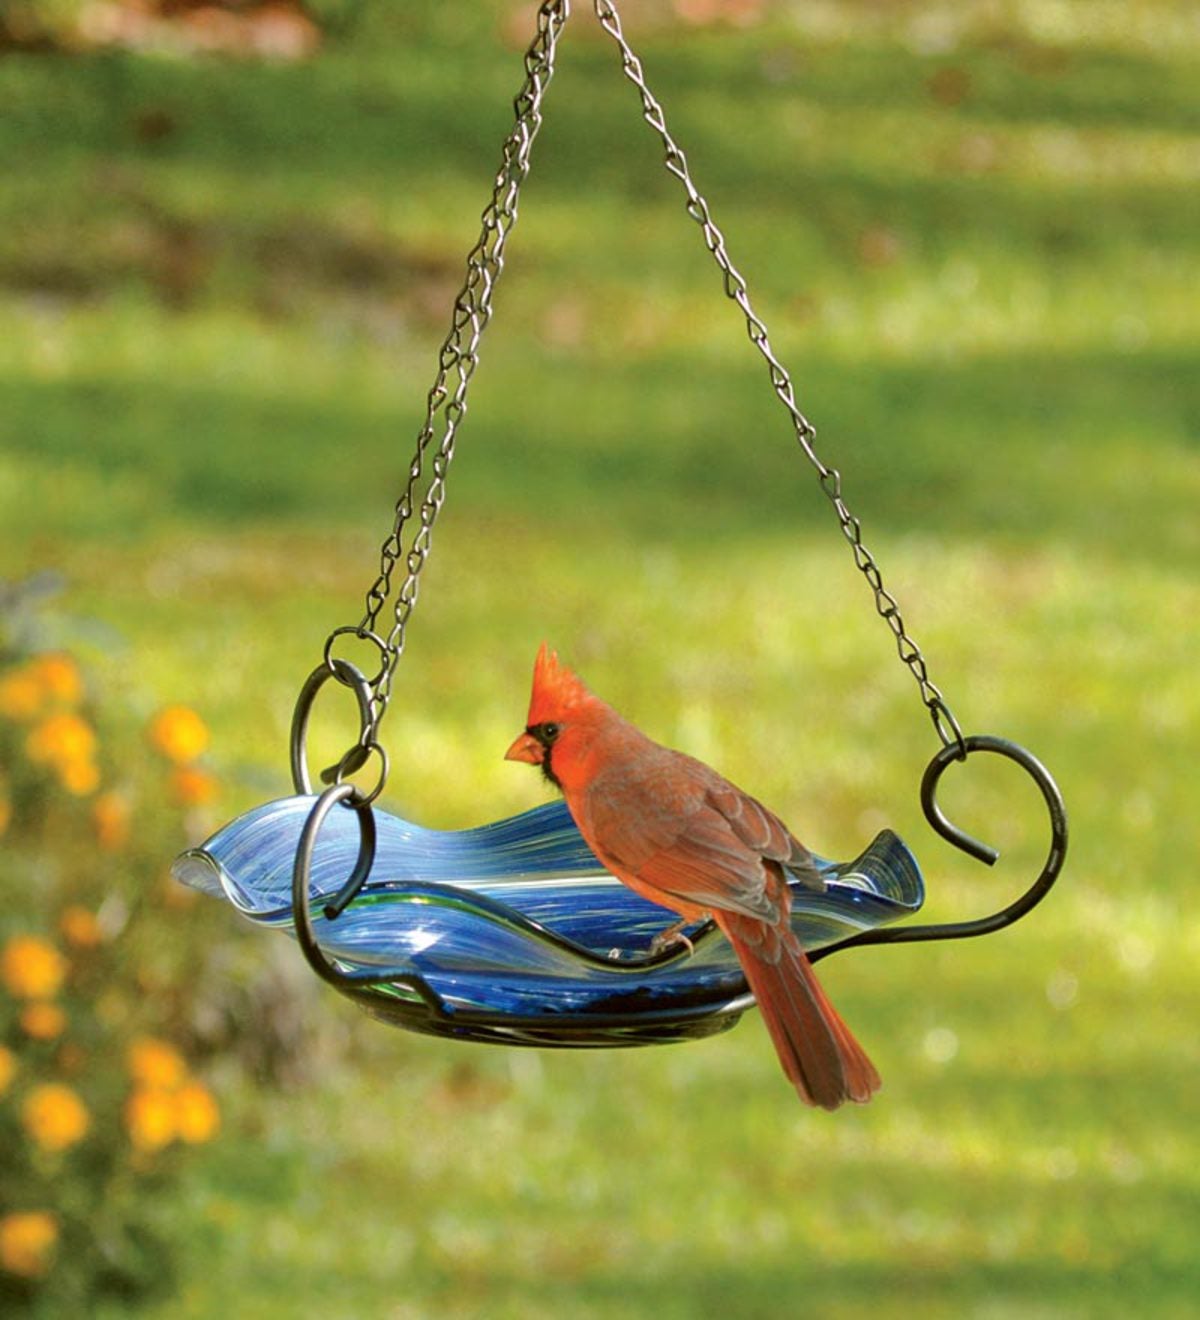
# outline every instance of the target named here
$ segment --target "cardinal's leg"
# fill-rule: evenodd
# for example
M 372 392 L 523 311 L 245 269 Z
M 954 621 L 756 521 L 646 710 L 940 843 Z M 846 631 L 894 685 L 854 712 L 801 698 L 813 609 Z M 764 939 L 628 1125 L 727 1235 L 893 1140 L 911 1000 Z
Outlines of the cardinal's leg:
M 676 946 L 681 944 L 686 946 L 689 956 L 693 955 L 695 951 L 693 941 L 683 933 L 687 926 L 692 925 L 692 919 L 684 918 L 658 933 L 652 939 L 650 947 L 651 955 L 657 955 Z

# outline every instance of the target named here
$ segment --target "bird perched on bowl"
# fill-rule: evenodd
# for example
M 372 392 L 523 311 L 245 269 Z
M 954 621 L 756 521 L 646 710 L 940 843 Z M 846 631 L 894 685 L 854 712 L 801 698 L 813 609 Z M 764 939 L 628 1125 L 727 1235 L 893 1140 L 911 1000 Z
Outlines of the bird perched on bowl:
M 686 939 L 681 932 L 688 923 L 711 917 L 734 948 L 789 1080 L 805 1102 L 833 1110 L 845 1101 L 866 1102 L 880 1086 L 878 1073 L 823 991 L 791 927 L 789 877 L 817 891 L 825 885 L 809 853 L 777 816 L 702 762 L 654 742 L 597 696 L 543 644 L 537 657 L 526 727 L 507 750 L 507 759 L 535 764 L 560 791 L 582 836 L 603 865 L 638 894 L 676 912 L 682 919 L 655 939 L 656 948 Z

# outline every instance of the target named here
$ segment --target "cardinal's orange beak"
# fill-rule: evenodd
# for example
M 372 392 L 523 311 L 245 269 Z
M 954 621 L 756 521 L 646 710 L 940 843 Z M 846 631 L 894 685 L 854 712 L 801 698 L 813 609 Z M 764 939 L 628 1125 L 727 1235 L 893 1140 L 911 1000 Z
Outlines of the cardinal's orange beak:
M 506 760 L 523 762 L 535 765 L 539 765 L 543 763 L 545 756 L 545 751 L 541 743 L 530 733 L 524 731 L 511 745 L 504 756 Z

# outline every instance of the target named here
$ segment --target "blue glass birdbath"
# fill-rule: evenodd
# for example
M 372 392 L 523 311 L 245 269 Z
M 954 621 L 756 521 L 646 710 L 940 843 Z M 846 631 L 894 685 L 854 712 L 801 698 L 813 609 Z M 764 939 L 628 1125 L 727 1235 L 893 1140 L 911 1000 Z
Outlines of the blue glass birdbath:
M 299 936 L 314 969 L 373 1015 L 396 1026 L 446 1037 L 549 1046 L 607 1046 L 667 1042 L 708 1035 L 730 1028 L 753 1002 L 731 946 L 709 921 L 688 929 L 694 948 L 652 949 L 653 937 L 673 921 L 673 913 L 636 895 L 603 869 L 582 839 L 563 803 L 554 803 L 478 828 L 455 832 L 427 830 L 374 807 L 377 839 L 369 870 L 348 907 L 335 917 L 327 912 L 360 854 L 360 824 L 354 811 L 332 803 L 314 838 L 307 874 L 308 913 L 301 912 L 299 931 L 292 904 L 296 857 L 319 798 L 302 794 L 255 808 L 176 860 L 173 874 L 184 883 L 228 901 L 250 921 Z M 822 894 L 793 884 L 793 926 L 806 950 L 827 950 L 918 911 L 924 898 L 922 876 L 913 855 L 895 833 L 883 830 L 862 854 L 846 864 L 816 859 L 828 885 Z

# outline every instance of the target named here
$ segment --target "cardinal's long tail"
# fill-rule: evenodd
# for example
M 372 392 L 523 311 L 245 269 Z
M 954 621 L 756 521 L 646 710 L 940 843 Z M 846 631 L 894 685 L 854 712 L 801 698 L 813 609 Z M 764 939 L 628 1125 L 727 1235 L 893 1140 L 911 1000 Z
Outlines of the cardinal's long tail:
M 774 927 L 762 921 L 728 912 L 713 913 L 735 950 L 786 1073 L 805 1102 L 831 1110 L 848 1100 L 865 1103 L 881 1085 L 878 1073 L 821 988 L 809 960 L 788 926 Z

